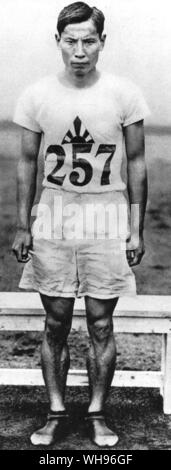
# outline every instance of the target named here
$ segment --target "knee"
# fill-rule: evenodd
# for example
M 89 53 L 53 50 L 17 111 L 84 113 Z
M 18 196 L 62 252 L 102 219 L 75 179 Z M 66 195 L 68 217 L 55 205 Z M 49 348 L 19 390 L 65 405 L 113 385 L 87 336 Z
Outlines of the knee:
M 107 341 L 112 334 L 113 337 L 113 328 L 112 319 L 108 317 L 106 318 L 96 318 L 89 323 L 88 322 L 88 327 L 90 335 L 90 336 L 94 341 L 99 342 Z
M 64 342 L 66 339 L 70 331 L 71 326 L 70 322 L 67 321 L 66 318 L 60 319 L 56 318 L 55 319 L 53 315 L 48 314 L 46 320 L 45 328 L 45 332 L 47 339 L 53 339 L 56 341 Z

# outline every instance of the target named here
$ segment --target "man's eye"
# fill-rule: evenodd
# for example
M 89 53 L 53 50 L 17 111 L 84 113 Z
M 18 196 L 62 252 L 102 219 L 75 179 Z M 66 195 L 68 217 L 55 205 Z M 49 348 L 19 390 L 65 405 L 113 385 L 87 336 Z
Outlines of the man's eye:
M 69 44 L 74 44 L 74 41 L 72 40 L 68 40 L 70 39 L 66 40 L 66 43 Z
M 91 40 L 87 40 L 86 39 L 85 44 L 92 45 L 90 44 L 95 44 L 95 41 Z

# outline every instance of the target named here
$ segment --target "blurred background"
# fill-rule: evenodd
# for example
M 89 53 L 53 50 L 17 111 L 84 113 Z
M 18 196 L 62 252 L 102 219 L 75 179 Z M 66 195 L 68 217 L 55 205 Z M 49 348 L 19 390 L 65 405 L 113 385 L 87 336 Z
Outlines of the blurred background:
M 142 2 L 135 0 L 87 0 L 91 6 L 95 5 L 103 10 L 106 17 L 105 29 L 107 34 L 107 40 L 105 48 L 100 57 L 99 68 L 127 77 L 137 84 L 141 88 L 149 106 L 151 113 L 146 122 L 146 156 L 149 175 L 149 196 L 145 234 L 147 251 L 140 267 L 135 269 L 138 289 L 138 293 L 171 293 L 171 239 L 170 235 L 171 221 L 171 136 L 170 132 L 171 120 L 171 38 L 170 17 L 171 9 L 170 2 L 166 0 L 146 0 Z M 1 174 L 0 191 L 0 241 L 1 245 L 0 256 L 1 261 L 0 274 L 0 290 L 18 290 L 18 281 L 23 267 L 17 264 L 11 253 L 11 245 L 15 234 L 16 212 L 15 196 L 16 192 L 16 167 L 20 146 L 20 134 L 18 128 L 11 123 L 17 99 L 26 86 L 45 75 L 54 73 L 62 67 L 62 63 L 54 38 L 58 13 L 69 2 L 65 0 L 8 0 L 0 3 L 0 16 L 1 20 L 0 41 L 1 72 L 0 77 L 0 170 Z M 42 172 L 42 156 L 40 156 L 39 189 L 41 184 Z

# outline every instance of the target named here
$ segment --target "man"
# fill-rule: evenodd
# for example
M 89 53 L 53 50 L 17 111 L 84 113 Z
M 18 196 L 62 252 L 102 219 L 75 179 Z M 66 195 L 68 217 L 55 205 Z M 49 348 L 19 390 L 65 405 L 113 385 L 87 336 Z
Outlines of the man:
M 104 405 L 115 370 L 116 350 L 113 332 L 112 315 L 120 295 L 135 295 L 135 281 L 131 267 L 139 263 L 144 253 L 143 228 L 147 194 L 147 179 L 144 158 L 144 143 L 143 120 L 147 112 L 147 107 L 137 87 L 120 78 L 102 73 L 96 67 L 100 53 L 104 47 L 106 37 L 103 32 L 104 26 L 104 16 L 101 11 L 82 2 L 76 2 L 63 9 L 58 17 L 56 41 L 64 62 L 64 70 L 54 76 L 46 77 L 26 90 L 18 104 L 14 120 L 22 127 L 21 155 L 18 167 L 18 226 L 13 250 L 19 262 L 27 263 L 19 287 L 38 290 L 46 313 L 46 323 L 42 349 L 42 369 L 50 404 L 50 409 L 45 426 L 31 435 L 31 440 L 34 445 L 51 445 L 66 417 L 64 398 L 67 374 L 69 367 L 69 353 L 67 343 L 67 338 L 70 331 L 75 297 L 84 295 L 88 328 L 91 344 L 88 356 L 87 364 L 90 387 L 90 402 L 86 418 L 89 424 L 93 441 L 100 446 L 114 446 L 119 438 L 106 424 L 104 414 Z M 118 211 L 127 205 L 124 194 L 125 186 L 121 176 L 121 167 L 124 153 L 123 138 L 125 142 L 127 161 L 127 186 L 130 206 L 138 207 L 138 244 L 133 247 L 133 239 L 129 239 L 126 252 L 126 243 L 127 231 L 118 228 L 117 234 L 111 235 L 107 222 L 100 227 L 99 221 L 92 227 L 91 209 L 96 205 L 100 205 L 102 212 L 111 207 Z M 32 238 L 30 225 L 31 213 L 36 189 L 37 159 L 42 134 L 44 139 L 45 175 L 43 184 L 45 188 L 42 194 Z M 44 211 L 45 228 L 41 233 L 42 207 Z M 73 228 L 71 214 L 76 211 L 75 223 L 78 229 Z M 137 218 L 133 215 L 133 226 L 137 225 Z M 64 216 L 60 220 L 61 202 Z M 121 224 L 126 222 L 126 217 Z

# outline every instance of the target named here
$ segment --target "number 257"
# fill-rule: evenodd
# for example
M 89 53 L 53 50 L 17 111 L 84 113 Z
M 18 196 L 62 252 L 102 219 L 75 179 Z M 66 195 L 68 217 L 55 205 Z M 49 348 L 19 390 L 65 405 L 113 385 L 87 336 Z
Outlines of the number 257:
M 93 175 L 93 168 L 90 162 L 86 160 L 85 155 L 91 152 L 92 147 L 93 143 L 88 143 L 82 144 L 72 143 L 72 164 L 73 172 L 72 170 L 69 176 L 69 179 L 72 184 L 76 186 L 84 186 L 88 184 L 91 180 Z M 57 161 L 55 166 L 51 173 L 47 176 L 47 180 L 52 183 L 58 185 L 62 186 L 65 178 L 66 174 L 62 176 L 57 175 L 58 171 L 61 169 L 64 164 L 66 155 L 63 147 L 59 145 L 50 145 L 47 149 L 46 156 L 46 160 L 51 153 L 56 154 L 57 158 Z M 114 155 L 116 149 L 116 145 L 101 144 L 98 149 L 95 157 L 98 157 L 99 155 L 106 154 L 107 158 L 105 159 L 100 182 L 101 185 L 107 185 L 111 183 L 109 179 L 111 170 L 111 162 Z M 78 171 L 80 169 L 84 171 L 84 179 L 80 182 L 80 175 Z M 83 154 L 83 157 L 78 157 L 78 154 Z

